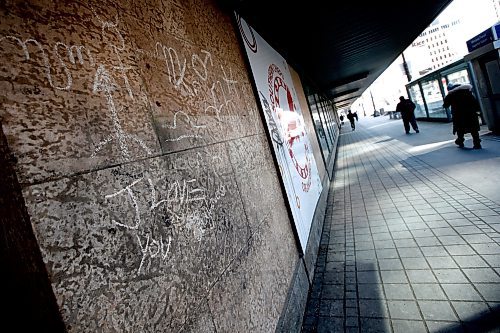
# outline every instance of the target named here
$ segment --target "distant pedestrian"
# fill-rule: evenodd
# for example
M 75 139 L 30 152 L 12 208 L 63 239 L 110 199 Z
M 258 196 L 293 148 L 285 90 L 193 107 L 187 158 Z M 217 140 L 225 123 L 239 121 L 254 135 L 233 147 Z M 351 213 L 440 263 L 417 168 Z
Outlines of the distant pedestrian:
M 448 93 L 445 97 L 443 107 L 446 108 L 451 106 L 451 110 L 453 123 L 453 134 L 458 136 L 455 142 L 460 148 L 464 148 L 464 136 L 466 133 L 470 133 L 473 139 L 473 149 L 482 149 L 479 133 L 480 128 L 479 124 L 478 113 L 480 110 L 479 104 L 471 92 L 472 86 L 468 84 L 449 83 L 448 86 Z
M 351 113 L 351 110 L 348 110 L 348 114 L 346 116 L 350 122 L 352 130 L 354 131 L 355 129 L 355 117 L 353 113 Z
M 360 121 L 359 120 L 356 110 L 353 114 L 356 120 L 356 121 Z
M 344 123 L 344 117 L 342 113 L 340 116 L 341 125 L 345 124 Z
M 396 112 L 400 112 L 406 134 L 410 134 L 410 124 L 416 133 L 420 133 L 419 132 L 418 126 L 415 118 L 414 111 L 416 107 L 414 103 L 410 99 L 405 99 L 404 95 L 399 97 L 400 101 L 396 107 Z

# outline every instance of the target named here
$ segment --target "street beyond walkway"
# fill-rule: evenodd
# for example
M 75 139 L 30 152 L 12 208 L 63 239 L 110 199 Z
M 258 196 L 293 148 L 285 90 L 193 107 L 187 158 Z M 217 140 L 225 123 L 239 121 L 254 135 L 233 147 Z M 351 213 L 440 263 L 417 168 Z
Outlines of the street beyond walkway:
M 500 332 L 500 171 L 500 139 L 482 130 L 483 150 L 461 149 L 455 146 L 450 123 L 419 122 L 420 134 L 405 135 L 402 120 L 391 120 L 386 117 L 360 118 L 355 131 L 344 125 L 341 132 L 334 178 L 330 191 L 329 201 L 314 279 L 303 324 L 303 332 Z M 465 147 L 473 147 L 469 139 Z

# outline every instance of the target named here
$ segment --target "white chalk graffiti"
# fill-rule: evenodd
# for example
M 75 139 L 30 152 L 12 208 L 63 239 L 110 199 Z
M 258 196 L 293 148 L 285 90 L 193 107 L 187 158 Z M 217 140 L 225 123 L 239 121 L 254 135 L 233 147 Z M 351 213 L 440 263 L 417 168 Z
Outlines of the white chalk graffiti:
M 152 154 L 151 150 L 137 137 L 126 133 L 124 131 L 119 120 L 112 93 L 116 88 L 116 84 L 113 78 L 109 74 L 102 64 L 99 66 L 96 72 L 93 87 L 93 93 L 104 92 L 114 129 L 114 134 L 100 142 L 91 157 L 93 157 L 107 144 L 111 142 L 115 139 L 118 141 L 122 156 L 125 160 L 129 160 L 131 158 L 129 149 L 126 141 L 129 140 L 133 141 L 139 144 L 148 154 Z
M 161 181 L 164 185 L 163 189 L 164 197 L 160 199 L 157 190 L 152 178 L 148 176 L 142 176 L 123 188 L 105 196 L 108 201 L 123 195 L 132 207 L 134 213 L 133 221 L 128 223 L 112 219 L 113 223 L 132 232 L 136 235 L 141 252 L 142 259 L 138 270 L 140 274 L 144 262 L 148 257 L 152 259 L 158 258 L 163 262 L 168 259 L 168 254 L 171 248 L 172 236 L 170 235 L 164 240 L 162 235 L 155 238 L 152 226 L 153 220 L 160 222 L 164 228 L 173 232 L 179 232 L 183 230 L 190 232 L 197 241 L 201 241 L 206 231 L 214 226 L 215 206 L 226 194 L 226 189 L 224 185 L 219 185 L 211 196 L 207 195 L 208 189 L 200 186 L 196 179 L 180 180 L 168 182 L 165 176 Z M 133 190 L 141 184 L 150 190 L 139 189 Z M 146 191 L 146 197 L 143 196 Z
M 23 41 L 23 40 L 17 37 L 13 36 L 4 36 L 0 38 L 0 43 L 6 40 L 15 41 L 21 47 L 25 57 L 25 60 L 30 60 L 31 56 L 28 47 L 28 43 L 34 44 L 38 49 L 41 54 L 42 60 L 42 66 L 44 67 L 46 76 L 50 86 L 56 89 L 61 90 L 69 90 L 72 84 L 72 78 L 71 74 L 66 66 L 62 60 L 58 52 L 59 42 L 54 47 L 54 51 L 59 61 L 62 68 L 66 75 L 66 86 L 58 86 L 54 84 L 52 74 L 52 68 L 49 62 L 48 57 L 41 43 L 39 43 L 35 38 L 29 38 Z
M 143 246 L 140 235 L 136 235 L 138 243 L 142 253 L 142 257 L 137 273 L 139 274 L 142 268 L 145 261 L 148 256 L 153 259 L 160 255 L 159 259 L 163 261 L 167 260 L 171 245 L 172 238 L 169 234 L 168 239 L 166 245 L 163 241 L 163 237 L 160 235 L 159 241 L 154 239 L 147 234 L 144 246 Z M 152 250 L 156 247 L 156 251 Z
M 105 45 L 97 50 L 93 44 L 75 45 L 70 41 L 58 41 L 45 44 L 31 37 L 26 38 L 19 35 L 0 36 L 0 52 L 12 53 L 19 62 L 29 61 L 38 67 L 49 86 L 59 91 L 70 91 L 76 87 L 92 87 L 92 93 L 105 100 L 105 114 L 109 120 L 112 132 L 96 140 L 90 157 L 94 158 L 112 145 L 117 149 L 122 160 L 131 161 L 134 157 L 134 147 L 149 156 L 154 152 L 136 135 L 129 133 L 124 121 L 124 113 L 128 106 L 140 103 L 153 107 L 148 94 L 134 89 L 137 73 L 133 71 L 137 66 L 129 60 L 129 46 L 121 30 L 118 15 L 109 20 L 100 15 L 91 7 L 93 13 L 100 45 Z M 215 224 L 218 203 L 226 194 L 226 188 L 222 184 L 217 187 L 210 181 L 205 179 L 206 183 L 196 179 L 175 180 L 160 179 L 155 183 L 151 177 L 145 175 L 141 177 L 131 176 L 128 185 L 104 196 L 106 203 L 125 202 L 133 218 L 123 220 L 112 218 L 113 224 L 135 236 L 141 256 L 138 273 L 144 272 L 148 259 L 166 261 L 175 243 L 175 233 L 180 230 L 199 242 Z M 161 126 L 168 130 L 169 136 L 164 142 L 179 142 L 185 140 L 198 140 L 210 137 L 210 132 L 219 133 L 222 127 L 229 125 L 242 132 L 249 126 L 241 120 L 241 109 L 235 108 L 244 88 L 234 77 L 231 66 L 224 67 L 209 51 L 203 49 L 187 53 L 185 49 L 176 48 L 163 42 L 152 41 L 153 51 L 136 50 L 136 55 L 158 59 L 168 86 L 174 89 L 182 102 L 188 101 L 185 105 L 196 105 L 201 110 L 192 110 L 187 106 L 185 110 L 169 109 L 163 111 L 174 118 Z M 191 165 L 204 166 L 205 162 L 198 155 L 196 161 L 187 159 L 175 163 L 185 163 L 186 171 L 191 171 Z M 202 124 L 201 117 L 214 114 L 215 122 Z M 156 221 L 160 221 L 163 229 L 150 227 Z M 253 106 L 245 105 L 250 113 L 256 113 Z M 215 156 L 212 162 L 222 163 L 219 156 Z M 209 164 L 208 168 L 216 172 L 215 163 Z M 160 181 L 162 192 L 157 191 Z M 41 100 L 36 103 L 49 103 Z
M 164 124 L 162 127 L 174 130 L 178 128 L 178 117 L 182 117 L 187 128 L 195 129 L 193 130 L 206 128 L 206 125 L 198 125 L 193 122 L 188 114 L 182 111 L 177 111 L 174 113 L 174 117 L 172 125 Z M 189 138 L 201 139 L 203 136 L 196 134 L 184 134 L 174 138 L 165 139 L 166 142 L 178 141 Z

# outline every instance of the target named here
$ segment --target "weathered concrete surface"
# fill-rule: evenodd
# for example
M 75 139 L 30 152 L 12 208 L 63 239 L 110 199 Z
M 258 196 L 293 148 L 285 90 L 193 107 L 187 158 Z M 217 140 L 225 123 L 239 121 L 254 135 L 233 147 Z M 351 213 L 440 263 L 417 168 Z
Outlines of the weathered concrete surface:
M 65 329 L 39 248 L 31 226 L 29 217 L 24 202 L 21 189 L 14 168 L 15 162 L 9 149 L 2 128 L 2 124 L 0 120 L 0 227 L 0 264 L 2 268 L 2 283 L 0 289 L 1 296 L 0 301 L 2 312 L 2 321 L 4 326 L 20 332 L 30 332 L 34 326 L 41 332 L 64 332 Z
M 171 1 L 44 1 L 8 1 L 0 3 L 0 111 L 9 145 L 18 159 L 17 170 L 33 227 L 63 319 L 69 332 L 179 332 L 272 331 L 276 327 L 291 281 L 297 258 L 296 246 L 280 186 L 240 48 L 229 16 L 209 0 Z

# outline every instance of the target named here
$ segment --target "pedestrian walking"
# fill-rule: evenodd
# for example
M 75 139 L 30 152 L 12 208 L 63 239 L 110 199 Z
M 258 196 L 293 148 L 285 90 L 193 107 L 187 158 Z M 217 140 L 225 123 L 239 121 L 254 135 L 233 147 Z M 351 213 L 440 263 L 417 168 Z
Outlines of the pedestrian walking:
M 460 148 L 464 148 L 464 136 L 466 133 L 470 133 L 473 139 L 473 149 L 481 149 L 482 147 L 480 143 L 481 141 L 479 134 L 480 127 L 478 118 L 480 110 L 479 104 L 471 92 L 472 86 L 468 84 L 449 83 L 447 87 L 448 89 L 448 93 L 445 97 L 443 106 L 444 108 L 451 107 L 452 118 L 453 122 L 453 134 L 458 136 L 455 142 Z
M 418 127 L 415 117 L 414 112 L 416 106 L 411 100 L 407 99 L 403 96 L 399 97 L 400 101 L 396 107 L 396 112 L 400 112 L 406 134 L 410 134 L 410 125 L 416 133 L 420 133 Z
M 354 131 L 355 129 L 355 117 L 353 113 L 351 113 L 351 110 L 348 110 L 348 114 L 346 116 L 350 122 L 352 130 Z

